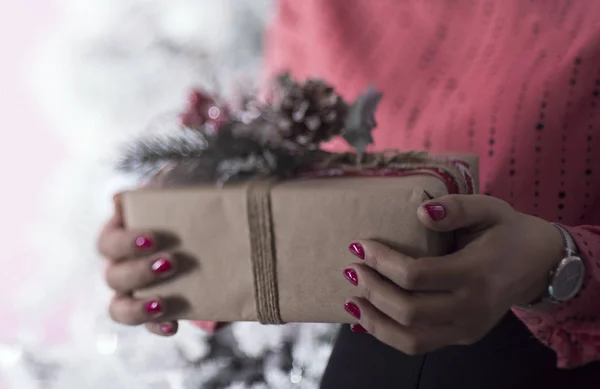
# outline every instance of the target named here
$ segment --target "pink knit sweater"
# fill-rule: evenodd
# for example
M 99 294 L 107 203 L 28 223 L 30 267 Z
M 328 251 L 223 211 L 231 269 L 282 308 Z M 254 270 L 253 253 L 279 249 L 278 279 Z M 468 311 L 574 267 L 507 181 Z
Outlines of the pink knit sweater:
M 600 49 L 600 1 L 526 0 L 279 0 L 276 18 L 268 38 L 267 67 L 270 73 L 285 70 L 300 78 L 318 76 L 331 82 L 349 99 L 372 83 L 385 93 L 377 118 L 380 127 L 375 132 L 375 148 L 427 149 L 433 152 L 475 152 L 481 157 L 481 192 L 509 201 L 517 210 L 568 226 L 584 257 L 588 274 L 582 293 L 568 304 L 547 314 L 532 314 L 514 310 L 538 339 L 556 351 L 559 367 L 573 367 L 600 359 L 600 203 Z M 330 147 L 339 148 L 341 144 L 332 143 Z

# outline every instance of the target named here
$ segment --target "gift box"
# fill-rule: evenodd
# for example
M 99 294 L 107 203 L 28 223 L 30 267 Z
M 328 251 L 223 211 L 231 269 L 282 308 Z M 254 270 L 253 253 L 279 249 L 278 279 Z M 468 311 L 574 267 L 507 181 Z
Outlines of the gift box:
M 179 266 L 178 276 L 134 293 L 141 298 L 159 296 L 167 300 L 171 318 L 210 322 L 257 321 L 267 324 L 298 322 L 353 323 L 343 308 L 344 301 L 356 291 L 342 275 L 343 269 L 357 259 L 348 252 L 348 245 L 359 239 L 374 239 L 415 258 L 444 255 L 453 249 L 453 234 L 430 231 L 417 219 L 417 208 L 425 201 L 451 193 L 470 194 L 477 190 L 477 158 L 473 156 L 433 156 L 423 152 L 366 152 L 366 146 L 372 142 L 371 131 L 375 126 L 374 112 L 381 96 L 372 89 L 359 96 L 353 104 L 347 104 L 324 82 L 312 80 L 299 84 L 284 76 L 279 81 L 279 97 L 262 107 L 255 102 L 232 118 L 217 117 L 221 111 L 233 116 L 234 108 L 214 109 L 213 100 L 195 92 L 191 108 L 205 110 L 182 116 L 197 119 L 168 141 L 156 139 L 136 144 L 120 164 L 127 170 L 139 171 L 152 166 L 151 185 L 122 194 L 126 228 L 155 230 L 168 241 Z M 338 135 L 342 136 L 355 151 L 346 153 L 328 153 L 319 144 Z
M 129 228 L 148 228 L 178 237 L 175 248 L 178 258 L 189 262 L 178 277 L 137 293 L 141 297 L 160 296 L 167 299 L 188 302 L 181 309 L 179 318 L 206 321 L 259 321 L 272 324 L 287 322 L 316 322 L 339 323 L 352 322 L 343 308 L 345 300 L 355 292 L 342 275 L 342 270 L 355 260 L 348 251 L 349 244 L 358 239 L 375 239 L 415 258 L 447 254 L 453 247 L 452 234 L 434 232 L 425 228 L 417 218 L 417 209 L 424 201 L 454 192 L 471 193 L 473 189 L 467 187 L 468 179 L 453 162 L 448 161 L 446 166 L 439 161 L 434 168 L 416 165 L 403 170 L 369 172 L 362 176 L 358 174 L 294 179 L 277 182 L 261 181 L 215 187 L 211 185 L 198 185 L 175 188 L 144 189 L 125 193 L 123 199 L 125 222 Z

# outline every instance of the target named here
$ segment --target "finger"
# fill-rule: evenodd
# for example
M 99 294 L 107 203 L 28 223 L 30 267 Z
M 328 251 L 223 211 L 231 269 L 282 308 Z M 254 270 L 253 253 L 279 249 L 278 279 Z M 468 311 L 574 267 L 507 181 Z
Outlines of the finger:
M 118 193 L 113 196 L 113 214 L 106 224 L 105 228 L 113 229 L 124 228 L 123 222 L 122 203 L 122 193 Z
M 116 260 L 122 259 L 126 257 L 135 256 L 144 253 L 152 252 L 157 247 L 156 243 L 157 239 L 156 234 L 151 231 L 133 231 L 125 230 L 123 220 L 122 194 L 118 193 L 113 198 L 114 208 L 113 215 L 105 225 L 102 230 L 97 244 L 98 250 L 104 257 Z
M 365 299 L 355 297 L 350 299 L 346 302 L 345 307 L 349 314 L 359 321 L 364 329 L 381 341 L 409 355 L 419 355 L 434 351 L 440 348 L 454 344 L 455 330 L 453 326 L 420 327 L 410 328 L 402 325 L 380 311 Z
M 117 322 L 127 325 L 137 325 L 145 323 L 149 321 L 154 321 L 164 316 L 165 312 L 165 307 L 164 303 L 160 298 L 156 298 L 149 300 L 144 300 L 136 299 L 128 295 L 117 294 L 112 300 L 109 306 L 109 312 L 112 319 Z
M 123 208 L 123 193 L 118 193 L 113 196 L 113 212 L 114 212 L 112 220 L 115 226 L 119 227 L 123 227 L 124 225 Z
M 419 218 L 424 225 L 433 230 L 440 231 L 451 231 L 462 228 L 469 227 L 486 227 L 495 224 L 512 211 L 512 207 L 502 200 L 490 196 L 480 195 L 447 195 L 434 200 L 429 201 L 421 205 L 418 209 L 417 213 Z
M 122 260 L 129 257 L 134 257 L 154 252 L 157 247 L 157 237 L 154 232 L 145 230 L 137 230 L 113 229 L 107 228 L 102 231 L 98 244 L 99 252 L 105 257 L 114 260 Z
M 406 290 L 413 291 L 452 291 L 462 284 L 463 275 L 457 261 L 446 261 L 436 258 L 424 258 L 414 259 L 377 242 L 362 240 L 350 245 L 351 252 L 364 260 L 366 265 L 372 268 L 398 286 Z
M 368 332 L 362 325 L 358 324 L 351 324 L 350 328 L 352 332 L 357 333 L 366 333 Z
M 176 261 L 169 253 L 159 253 L 159 254 L 147 257 L 137 258 L 129 261 L 115 262 L 108 262 L 105 275 L 106 281 L 109 286 L 116 291 L 123 292 L 127 292 L 146 287 L 175 275 L 176 269 Z
M 172 336 L 176 334 L 178 330 L 178 321 L 168 321 L 170 322 L 156 323 L 152 322 L 144 324 L 149 332 L 161 336 Z
M 345 269 L 344 274 L 349 281 L 358 287 L 358 294 L 375 306 L 379 310 L 397 322 L 405 326 L 410 327 L 423 324 L 430 325 L 451 324 L 456 320 L 456 314 L 461 311 L 460 300 L 455 294 L 434 292 L 430 293 L 410 293 L 400 288 L 379 276 L 376 272 L 367 266 L 357 264 Z
M 108 221 L 104 225 L 100 235 L 101 237 L 110 231 L 115 230 L 124 229 L 122 210 L 122 193 L 118 193 L 113 196 L 113 214 Z M 100 244 L 97 245 L 100 246 Z

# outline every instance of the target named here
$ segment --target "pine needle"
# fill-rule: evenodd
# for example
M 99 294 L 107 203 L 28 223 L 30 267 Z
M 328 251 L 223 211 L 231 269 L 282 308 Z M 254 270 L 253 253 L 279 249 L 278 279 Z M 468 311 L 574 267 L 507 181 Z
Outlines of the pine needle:
M 208 143 L 207 137 L 200 132 L 183 128 L 182 131 L 167 135 L 163 134 L 139 138 L 129 143 L 121 154 L 122 156 L 117 165 L 117 169 L 122 172 L 149 175 L 154 173 L 166 164 L 184 162 L 201 157 L 206 150 Z

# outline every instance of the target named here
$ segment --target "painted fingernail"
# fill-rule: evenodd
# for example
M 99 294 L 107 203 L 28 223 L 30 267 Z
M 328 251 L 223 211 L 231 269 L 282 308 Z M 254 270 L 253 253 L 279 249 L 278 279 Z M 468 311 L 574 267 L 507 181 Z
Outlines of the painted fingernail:
M 343 273 L 344 273 L 344 275 L 349 282 L 356 286 L 358 285 L 358 278 L 357 274 L 355 270 L 351 268 L 346 268 Z
M 344 309 L 351 315 L 357 319 L 360 319 L 361 315 L 361 313 L 359 307 L 355 304 L 351 302 L 346 302 L 344 305 Z
M 136 248 L 141 249 L 148 249 L 152 247 L 153 247 L 154 243 L 153 242 L 150 238 L 146 237 L 139 237 L 135 240 L 135 244 Z
M 350 252 L 359 258 L 364 260 L 365 258 L 365 253 L 364 249 L 361 244 L 357 243 L 352 243 L 349 247 Z
M 154 315 L 157 315 L 163 312 L 162 306 L 159 302 L 155 300 L 152 300 L 147 303 L 145 308 L 147 313 Z
M 435 221 L 439 221 L 445 218 L 446 216 L 446 211 L 445 209 L 442 205 L 438 204 L 428 204 L 424 206 L 424 207 L 427 212 L 432 220 Z
M 160 326 L 160 330 L 163 334 L 167 335 L 171 335 L 175 334 L 175 328 L 170 324 L 164 324 Z
M 352 332 L 359 333 L 366 333 L 367 331 L 362 325 L 358 324 L 352 324 L 351 327 L 350 326 Z
M 169 272 L 173 270 L 173 267 L 171 261 L 165 258 L 161 258 L 157 260 L 152 264 L 152 272 L 156 274 L 161 275 Z

